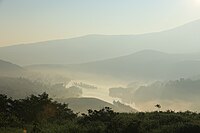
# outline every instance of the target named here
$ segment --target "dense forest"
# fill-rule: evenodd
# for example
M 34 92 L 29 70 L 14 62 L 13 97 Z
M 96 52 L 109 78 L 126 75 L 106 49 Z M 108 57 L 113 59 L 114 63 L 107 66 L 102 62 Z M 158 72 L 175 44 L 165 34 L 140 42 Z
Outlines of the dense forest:
M 75 113 L 70 109 L 69 109 L 67 104 L 57 102 L 50 98 L 47 93 L 43 93 L 39 95 L 31 95 L 23 99 L 13 99 L 4 94 L 0 94 L 0 133 L 22 133 L 24 129 L 29 133 L 94 133 L 190 133 L 200 133 L 200 114 L 198 113 L 188 111 L 184 112 L 175 112 L 171 110 L 168 110 L 164 112 L 158 110 L 153 112 L 120 113 L 114 112 L 111 108 L 107 107 L 99 110 L 94 110 L 88 109 L 88 114 L 83 114 Z M 155 106 L 159 108 L 162 106 Z

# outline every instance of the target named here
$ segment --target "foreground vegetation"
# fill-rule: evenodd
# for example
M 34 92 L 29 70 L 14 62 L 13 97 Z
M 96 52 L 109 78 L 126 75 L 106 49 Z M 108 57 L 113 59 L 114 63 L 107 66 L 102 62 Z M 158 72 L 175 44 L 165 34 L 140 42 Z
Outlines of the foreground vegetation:
M 118 113 L 107 107 L 100 110 L 93 110 L 89 109 L 87 114 L 75 114 L 72 110 L 68 108 L 67 104 L 63 104 L 52 100 L 46 93 L 36 96 L 32 95 L 24 99 L 14 100 L 6 96 L 7 95 L 0 94 L 0 133 L 22 133 L 24 129 L 31 133 L 190 133 L 200 133 L 200 114 L 187 111 L 188 112 L 178 112 L 168 111 L 164 112 L 158 111 L 154 112 L 150 112 L 124 113 Z

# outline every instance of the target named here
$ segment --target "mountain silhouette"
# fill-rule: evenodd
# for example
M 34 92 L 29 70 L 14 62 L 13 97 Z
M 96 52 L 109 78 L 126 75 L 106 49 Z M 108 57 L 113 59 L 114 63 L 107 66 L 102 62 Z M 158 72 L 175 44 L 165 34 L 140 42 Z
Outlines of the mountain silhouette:
M 200 20 L 196 20 L 196 21 L 180 26 L 176 28 L 161 32 L 150 33 L 146 34 L 134 35 L 90 35 L 76 38 L 51 41 L 17 45 L 13 46 L 3 47 L 0 48 L 0 56 L 2 59 L 10 61 L 14 63 L 22 65 L 41 64 L 67 64 L 82 63 L 100 60 L 117 57 L 130 54 L 139 51 L 146 49 L 152 49 L 169 53 L 177 53 L 196 52 L 200 52 L 200 37 L 199 39 L 200 31 Z

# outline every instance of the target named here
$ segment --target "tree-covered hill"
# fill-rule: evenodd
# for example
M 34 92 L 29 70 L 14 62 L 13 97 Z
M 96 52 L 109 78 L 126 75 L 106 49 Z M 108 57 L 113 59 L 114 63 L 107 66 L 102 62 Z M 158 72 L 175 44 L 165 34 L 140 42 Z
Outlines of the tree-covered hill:
M 51 97 L 62 98 L 76 97 L 81 96 L 82 92 L 82 91 L 80 88 L 71 86 L 73 87 L 66 88 L 63 83 L 52 84 L 52 85 L 37 81 L 32 81 L 28 79 L 24 78 L 6 77 L 0 77 L 0 93 L 2 94 L 6 94 L 11 97 L 15 99 L 23 98 L 32 94 L 39 94 L 43 92 L 47 92 Z
M 77 112 L 86 113 L 88 109 L 98 110 L 103 108 L 104 107 L 109 107 L 113 109 L 114 111 L 121 112 L 134 112 L 138 111 L 129 106 L 121 103 L 118 101 L 114 101 L 112 104 L 102 100 L 96 98 L 82 97 L 80 98 L 73 98 L 61 99 L 57 99 L 58 101 L 68 103 L 70 108 L 74 110 L 73 111 Z

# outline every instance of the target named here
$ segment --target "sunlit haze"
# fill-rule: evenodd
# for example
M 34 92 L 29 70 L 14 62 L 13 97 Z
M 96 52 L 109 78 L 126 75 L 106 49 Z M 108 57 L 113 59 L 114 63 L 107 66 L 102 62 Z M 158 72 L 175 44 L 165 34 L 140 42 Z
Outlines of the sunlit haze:
M 97 133 L 200 133 L 200 0 L 0 0 L 0 133 Z
M 0 0 L 0 46 L 4 46 L 23 43 L 69 38 L 91 34 L 121 35 L 128 34 L 137 34 L 161 31 L 181 25 L 200 18 L 200 4 L 199 0 L 128 0 L 99 0 L 97 1 L 91 0 L 24 0 Z

